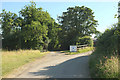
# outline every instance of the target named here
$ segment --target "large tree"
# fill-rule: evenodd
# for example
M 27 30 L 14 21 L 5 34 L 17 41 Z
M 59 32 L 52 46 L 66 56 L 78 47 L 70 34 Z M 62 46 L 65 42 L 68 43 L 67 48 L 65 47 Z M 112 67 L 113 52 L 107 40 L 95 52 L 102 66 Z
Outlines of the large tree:
M 7 12 L 4 9 L 3 12 L 0 14 L 1 18 L 2 34 L 4 39 L 3 40 L 3 45 L 5 49 L 8 48 L 9 50 L 14 49 L 20 49 L 18 48 L 25 49 L 47 49 L 49 45 L 49 49 L 53 49 L 57 48 L 59 44 L 58 39 L 58 30 L 59 30 L 58 26 L 59 26 L 55 21 L 54 19 L 50 17 L 49 13 L 47 11 L 43 11 L 41 7 L 39 8 L 36 7 L 36 3 L 32 1 L 30 4 L 24 6 L 19 12 L 19 18 L 15 13 Z
M 4 8 L 1 14 L 0 13 L 1 17 L 1 21 L 2 35 L 3 39 L 2 43 L 3 41 L 2 45 L 3 43 L 3 48 L 5 48 L 9 50 L 14 49 L 19 49 L 20 47 L 20 43 L 19 45 L 20 42 L 19 37 L 20 31 L 19 24 L 18 26 L 19 22 L 16 21 L 20 19 L 19 18 L 15 13 L 11 13 L 9 10 L 9 12 L 5 11 L 5 10 Z
M 25 46 L 28 48 L 34 48 L 36 47 L 37 49 L 42 46 L 44 46 L 44 41 L 47 39 L 48 25 L 50 22 L 51 18 L 48 12 L 42 11 L 42 8 L 36 8 L 36 6 L 35 2 L 31 2 L 31 3 L 30 5 L 26 5 L 19 13 L 20 13 L 21 16 L 22 14 L 23 20 L 23 24 L 22 22 L 21 30 L 23 35 L 24 41 L 23 43 L 27 45 Z
M 83 7 L 75 6 L 75 7 L 71 7 L 67 8 L 67 11 L 65 12 L 63 12 L 62 16 L 59 16 L 58 19 L 62 29 L 60 33 L 60 37 L 58 38 L 60 38 L 61 46 L 63 49 L 68 49 L 69 47 L 69 45 L 75 45 L 77 40 L 80 38 L 78 37 L 89 36 L 94 33 L 96 33 L 97 29 L 96 31 L 97 24 L 97 20 L 94 19 L 95 16 L 93 16 L 94 12 L 89 8 L 82 6 Z
M 48 26 L 48 35 L 47 35 L 50 40 L 50 42 L 48 48 L 50 50 L 58 50 L 60 47 L 58 36 L 60 35 L 58 33 L 60 29 L 59 27 L 59 23 L 58 25 L 53 18 L 51 18 L 51 22 Z
M 15 25 L 15 22 L 14 21 L 16 20 L 17 16 L 15 13 L 11 13 L 9 10 L 9 12 L 5 11 L 5 10 L 4 8 L 1 14 L 1 24 L 2 22 L 1 26 L 2 30 L 2 35 L 4 38 L 13 33 L 17 28 Z

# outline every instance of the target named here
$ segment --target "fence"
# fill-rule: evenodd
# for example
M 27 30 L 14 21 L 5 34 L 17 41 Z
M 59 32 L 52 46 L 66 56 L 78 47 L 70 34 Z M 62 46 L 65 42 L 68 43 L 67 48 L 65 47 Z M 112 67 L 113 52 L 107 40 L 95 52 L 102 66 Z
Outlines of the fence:
M 85 45 L 77 45 L 77 49 L 83 49 L 89 45 L 87 44 Z

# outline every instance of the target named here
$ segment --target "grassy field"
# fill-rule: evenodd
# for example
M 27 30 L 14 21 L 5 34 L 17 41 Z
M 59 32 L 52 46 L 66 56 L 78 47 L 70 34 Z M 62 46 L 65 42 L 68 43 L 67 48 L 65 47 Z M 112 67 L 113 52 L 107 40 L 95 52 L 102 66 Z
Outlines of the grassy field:
M 120 68 L 118 68 L 119 64 L 118 66 L 119 60 L 119 59 L 117 55 L 112 55 L 98 54 L 93 53 L 90 57 L 89 65 L 90 69 L 90 73 L 92 78 L 118 78 L 119 73 L 120 74 L 118 69 Z
M 90 51 L 94 50 L 93 49 L 93 47 L 87 47 L 83 49 L 80 49 L 76 52 L 64 51 L 60 51 L 63 53 L 67 53 L 65 54 L 72 55 L 82 53 Z
M 2 76 L 4 76 L 11 72 L 15 69 L 25 64 L 35 60 L 36 58 L 40 58 L 49 52 L 41 52 L 38 50 L 20 50 L 18 51 L 2 51 Z

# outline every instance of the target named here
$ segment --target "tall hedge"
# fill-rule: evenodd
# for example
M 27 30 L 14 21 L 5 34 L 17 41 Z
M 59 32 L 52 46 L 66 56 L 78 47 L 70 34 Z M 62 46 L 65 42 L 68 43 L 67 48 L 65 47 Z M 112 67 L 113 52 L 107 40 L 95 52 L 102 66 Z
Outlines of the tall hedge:
M 97 48 L 96 46 L 97 51 L 101 51 L 100 52 L 102 51 L 106 53 L 104 54 L 108 54 L 113 53 L 111 54 L 116 53 L 117 53 L 117 44 L 120 43 L 116 40 L 118 39 L 116 33 L 115 35 L 116 28 L 110 28 L 112 29 L 108 29 L 102 34 L 103 35 L 99 37 L 97 43 Z

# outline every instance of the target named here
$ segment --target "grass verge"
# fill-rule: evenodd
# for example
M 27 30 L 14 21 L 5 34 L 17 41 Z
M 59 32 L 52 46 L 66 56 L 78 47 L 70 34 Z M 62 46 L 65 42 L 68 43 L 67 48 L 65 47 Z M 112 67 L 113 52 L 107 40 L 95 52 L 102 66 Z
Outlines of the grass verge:
M 61 51 L 61 53 L 66 53 L 68 55 L 72 55 L 82 53 L 90 51 L 94 50 L 93 49 L 93 47 L 87 47 L 83 49 L 80 49 L 76 52 L 70 52 L 69 50 L 65 51 Z
M 119 64 L 118 66 L 119 60 L 117 55 L 112 55 L 108 54 L 110 55 L 100 54 L 97 53 L 96 55 L 95 51 L 90 57 L 89 65 L 91 77 L 94 78 L 118 78 L 119 73 L 120 75 L 118 68 Z
M 2 51 L 2 76 L 4 76 L 8 74 L 14 70 L 15 69 L 25 64 L 33 61 L 37 58 L 40 58 L 46 54 L 48 53 L 46 52 L 41 52 L 38 50 L 21 50 L 17 51 Z

